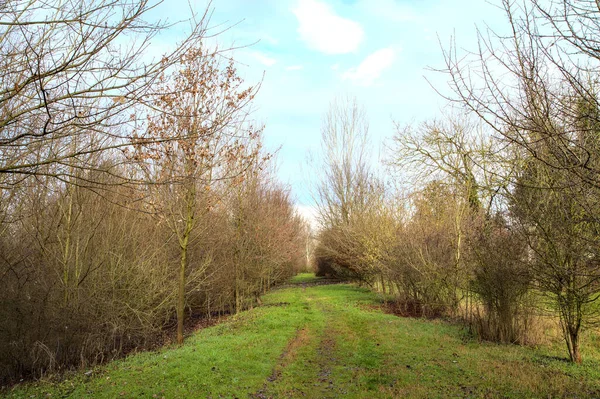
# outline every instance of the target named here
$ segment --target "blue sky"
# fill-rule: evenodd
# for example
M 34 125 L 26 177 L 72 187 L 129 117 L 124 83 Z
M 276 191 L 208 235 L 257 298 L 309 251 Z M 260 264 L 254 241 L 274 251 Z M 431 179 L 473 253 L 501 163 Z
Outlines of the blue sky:
M 353 96 L 366 108 L 375 147 L 393 135 L 395 121 L 402 124 L 415 123 L 438 116 L 445 104 L 431 87 L 426 78 L 440 91 L 447 91 L 446 77 L 427 69 L 444 66 L 440 43 L 447 48 L 454 34 L 459 48 L 476 50 L 476 26 L 484 28 L 486 24 L 495 29 L 502 23 L 503 15 L 497 7 L 484 0 L 214 0 L 212 24 L 236 25 L 216 39 L 222 47 L 245 46 L 232 54 L 240 64 L 240 72 L 249 84 L 263 80 L 256 102 L 254 118 L 266 124 L 265 141 L 269 150 L 280 148 L 278 174 L 281 180 L 289 185 L 301 212 L 309 215 L 312 201 L 308 188 L 316 179 L 317 172 L 307 167 L 306 161 L 310 151 L 318 157 L 321 121 L 331 101 L 340 96 Z M 175 19 L 188 9 L 187 0 L 169 3 L 165 11 L 170 19 Z M 201 0 L 191 5 L 200 10 L 207 4 Z

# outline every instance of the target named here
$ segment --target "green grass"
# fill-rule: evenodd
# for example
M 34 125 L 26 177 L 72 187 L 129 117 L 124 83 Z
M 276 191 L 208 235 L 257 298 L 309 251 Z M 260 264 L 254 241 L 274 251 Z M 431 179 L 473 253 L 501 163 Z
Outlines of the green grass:
M 351 285 L 328 285 L 277 290 L 264 297 L 264 306 L 241 314 L 220 325 L 203 330 L 188 339 L 183 347 L 170 347 L 157 352 L 139 354 L 94 370 L 88 377 L 82 373 L 60 383 L 44 382 L 17 387 L 6 395 L 11 398 L 51 397 L 78 398 L 287 398 L 388 398 L 505 397 L 509 398 L 600 397 L 600 358 L 591 350 L 580 367 L 564 361 L 563 346 L 535 348 L 479 343 L 469 339 L 460 327 L 440 321 L 400 318 L 378 311 L 376 294 Z M 300 276 L 299 281 L 309 280 L 310 276 Z
M 314 273 L 300 273 L 290 279 L 290 283 L 293 284 L 314 283 L 319 281 L 323 279 L 320 277 L 316 277 Z

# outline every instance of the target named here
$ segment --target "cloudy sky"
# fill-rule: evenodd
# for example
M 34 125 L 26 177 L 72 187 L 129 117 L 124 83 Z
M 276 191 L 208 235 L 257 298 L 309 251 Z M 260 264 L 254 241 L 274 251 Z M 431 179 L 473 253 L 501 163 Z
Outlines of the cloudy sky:
M 217 39 L 222 47 L 243 46 L 233 53 L 247 82 L 263 81 L 257 100 L 255 118 L 266 124 L 265 138 L 268 149 L 280 148 L 278 172 L 280 179 L 291 186 L 294 198 L 303 213 L 313 205 L 308 188 L 315 179 L 316 172 L 307 167 L 306 159 L 311 152 L 318 155 L 321 122 L 331 101 L 340 96 L 354 96 L 367 110 L 373 141 L 377 144 L 393 135 L 395 121 L 403 124 L 414 123 L 438 116 L 445 104 L 434 91 L 427 79 L 440 91 L 448 90 L 444 76 L 428 69 L 443 67 L 442 47 L 449 47 L 451 36 L 455 36 L 459 48 L 476 50 L 476 27 L 483 28 L 487 25 L 497 30 L 502 21 L 502 12 L 485 0 L 213 0 L 212 25 L 234 26 Z M 173 18 L 187 9 L 187 1 L 181 0 L 181 5 L 173 8 L 171 1 L 165 12 L 171 12 Z M 194 6 L 202 10 L 204 2 L 199 0 Z

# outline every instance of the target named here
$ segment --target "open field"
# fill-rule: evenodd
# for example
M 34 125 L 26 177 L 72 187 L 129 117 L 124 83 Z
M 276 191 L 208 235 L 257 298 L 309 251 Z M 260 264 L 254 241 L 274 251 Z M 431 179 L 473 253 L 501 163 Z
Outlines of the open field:
M 59 383 L 44 382 L 16 388 L 4 394 L 9 398 L 53 397 L 78 398 L 301 398 L 386 398 L 507 397 L 511 398 L 550 397 L 600 397 L 600 356 L 595 348 L 600 344 L 594 337 L 586 337 L 583 365 L 566 363 L 562 345 L 535 348 L 479 343 L 469 338 L 461 328 L 443 321 L 401 318 L 381 312 L 376 294 L 348 284 L 315 286 L 307 285 L 314 279 L 304 274 L 292 280 L 300 286 L 275 291 L 265 296 L 263 306 L 240 314 L 219 325 L 202 330 L 187 339 L 182 347 L 172 346 L 156 352 L 138 354 L 85 373 L 78 373 Z

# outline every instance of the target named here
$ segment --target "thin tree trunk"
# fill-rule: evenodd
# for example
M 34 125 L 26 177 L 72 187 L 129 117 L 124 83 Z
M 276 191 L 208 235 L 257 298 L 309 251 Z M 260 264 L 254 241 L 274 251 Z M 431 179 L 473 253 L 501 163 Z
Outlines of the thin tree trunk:
M 70 295 L 70 279 L 69 260 L 71 256 L 71 245 L 72 225 L 73 197 L 72 188 L 68 186 L 67 190 L 68 200 L 68 204 L 65 217 L 66 235 L 63 247 L 62 261 L 63 271 L 63 279 L 64 291 L 63 298 L 64 306 L 68 306 Z
M 570 338 L 571 344 L 571 351 L 570 355 L 571 359 L 574 363 L 580 364 L 582 361 L 580 350 L 579 339 L 579 335 L 576 331 L 575 333 L 571 334 Z
M 380 275 L 380 280 L 381 284 L 383 297 L 384 301 L 384 304 L 387 304 L 387 295 L 385 282 L 383 274 Z
M 178 344 L 183 344 L 184 317 L 185 307 L 185 276 L 187 260 L 188 239 L 187 235 L 184 239 L 184 244 L 181 245 L 181 250 L 180 263 L 178 285 L 178 289 L 177 306 L 176 310 L 177 314 L 177 340 Z
M 183 344 L 183 333 L 185 309 L 186 270 L 188 259 L 187 259 L 189 244 L 189 240 L 191 232 L 194 226 L 194 220 L 196 201 L 196 195 L 194 182 L 191 182 L 187 188 L 186 197 L 186 222 L 184 230 L 179 240 L 181 252 L 180 253 L 180 260 L 177 303 L 176 311 L 177 315 L 177 340 L 178 344 Z

